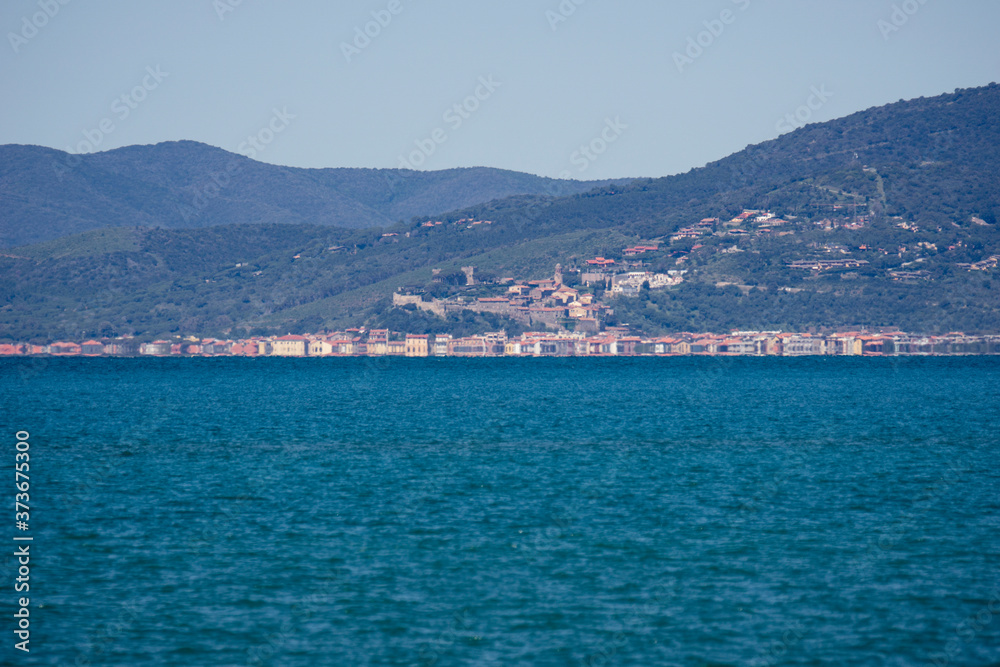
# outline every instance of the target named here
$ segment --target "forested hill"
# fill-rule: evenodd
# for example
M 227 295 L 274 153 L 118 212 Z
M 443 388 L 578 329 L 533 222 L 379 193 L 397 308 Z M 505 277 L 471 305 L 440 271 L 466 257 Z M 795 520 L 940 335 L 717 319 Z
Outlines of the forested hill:
M 483 203 L 431 218 L 376 229 L 352 230 L 313 225 L 249 224 L 184 230 L 108 229 L 7 251 L 0 258 L 0 338 L 178 334 L 235 335 L 248 331 L 281 333 L 374 323 L 414 332 L 454 325 L 391 306 L 390 294 L 400 288 L 427 295 L 481 297 L 504 294 L 506 286 L 485 286 L 472 291 L 431 280 L 433 268 L 446 276 L 472 264 L 486 277 L 529 279 L 550 276 L 556 261 L 570 274 L 597 254 L 625 263 L 640 260 L 649 271 L 686 270 L 684 284 L 631 299 L 611 299 L 617 322 L 648 332 L 827 327 L 896 326 L 913 332 L 1000 331 L 1000 90 L 995 84 L 932 98 L 900 102 L 807 127 L 679 176 L 607 186 L 582 194 L 554 197 L 534 194 Z M 640 243 L 660 248 L 639 258 L 627 258 L 624 249 Z M 797 266 L 850 259 L 851 267 L 806 270 Z M 772 212 L 773 219 L 736 218 L 745 208 Z M 462 321 L 463 328 L 497 326 L 498 322 Z M 701 231 L 677 234 L 709 218 Z
M 952 94 L 893 103 L 824 123 L 814 124 L 680 175 L 651 180 L 641 180 L 551 202 L 540 202 L 549 218 L 574 220 L 589 219 L 599 226 L 624 224 L 639 235 L 656 236 L 671 232 L 695 216 L 736 214 L 743 208 L 779 208 L 784 215 L 815 216 L 830 213 L 832 205 L 857 203 L 862 212 L 883 220 L 893 216 L 928 226 L 960 224 L 975 215 L 994 225 L 1000 218 L 1000 84 L 959 91 Z M 519 202 L 498 202 L 489 210 L 510 212 L 513 217 L 528 210 Z
M 469 168 L 429 171 L 386 169 L 302 169 L 270 165 L 197 142 L 184 141 L 145 146 L 132 146 L 100 153 L 77 155 L 38 146 L 0 145 L 0 200 L 4 206 L 0 220 L 0 247 L 9 247 L 53 239 L 102 227 L 197 228 L 224 224 L 267 223 L 315 224 L 351 228 L 384 226 L 417 216 L 432 215 L 513 195 L 532 194 L 559 196 L 587 191 L 611 181 L 577 181 L 549 179 L 527 174 L 491 168 Z

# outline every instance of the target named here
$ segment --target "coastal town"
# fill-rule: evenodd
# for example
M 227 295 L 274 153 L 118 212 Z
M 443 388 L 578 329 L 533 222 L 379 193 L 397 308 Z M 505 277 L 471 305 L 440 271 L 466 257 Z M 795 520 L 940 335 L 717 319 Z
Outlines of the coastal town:
M 731 331 L 727 333 L 675 333 L 653 337 L 627 325 L 616 325 L 614 298 L 638 298 L 645 292 L 681 286 L 690 270 L 683 268 L 691 253 L 706 249 L 710 237 L 726 237 L 714 249 L 723 254 L 743 252 L 738 246 L 727 247 L 729 237 L 757 234 L 793 235 L 797 226 L 770 211 L 747 209 L 727 223 L 710 217 L 681 229 L 669 239 L 650 239 L 610 253 L 615 257 L 582 258 L 566 269 L 558 262 L 550 278 L 531 280 L 478 274 L 476 266 L 465 266 L 449 274 L 433 268 L 430 284 L 400 286 L 392 296 L 391 308 L 443 319 L 467 314 L 488 315 L 500 324 L 497 331 L 468 336 L 415 333 L 366 326 L 326 332 L 221 339 L 179 334 L 152 340 L 133 336 L 57 342 L 0 342 L 0 356 L 299 357 L 488 357 L 655 356 L 893 356 L 1000 355 L 1000 335 L 970 335 L 960 332 L 929 335 L 909 333 L 889 328 L 823 329 L 804 332 L 766 331 Z M 811 259 L 790 260 L 788 268 L 819 273 L 868 266 L 867 259 Z M 823 221 L 824 229 L 864 227 L 869 220 L 856 214 L 850 218 Z M 812 243 L 809 247 L 824 254 L 851 254 L 848 246 Z M 986 271 L 996 267 L 997 255 L 977 264 L 958 264 L 967 271 Z M 926 271 L 888 271 L 893 281 L 925 278 Z M 465 218 L 449 224 L 472 227 L 494 224 L 490 221 Z M 382 233 L 383 241 L 396 242 L 399 233 Z M 425 222 L 420 228 L 434 229 L 447 223 Z M 345 246 L 335 246 L 329 252 L 348 251 Z M 504 326 L 517 330 L 510 336 Z
M 663 273 L 650 272 L 639 260 L 619 268 L 614 260 L 599 257 L 586 261 L 584 269 L 574 269 L 565 275 L 561 264 L 556 264 L 552 278 L 522 281 L 509 278 L 485 283 L 477 278 L 475 266 L 462 267 L 462 281 L 465 289 L 486 288 L 485 296 L 452 295 L 445 298 L 438 298 L 428 295 L 426 290 L 420 288 L 398 291 L 393 295 L 392 306 L 424 311 L 442 318 L 465 311 L 476 313 L 488 313 L 507 318 L 524 326 L 550 330 L 598 333 L 605 328 L 604 320 L 615 311 L 599 299 L 599 294 L 629 297 L 639 296 L 642 289 L 660 289 L 680 285 L 686 270 L 673 270 Z M 438 283 L 443 279 L 436 269 L 433 280 Z
M 828 216 L 812 222 L 790 215 L 782 216 L 768 209 L 745 209 L 733 218 L 711 217 L 692 222 L 668 236 L 642 239 L 622 249 L 605 248 L 597 257 L 575 256 L 569 266 L 556 265 L 551 279 L 531 280 L 477 273 L 475 265 L 444 275 L 440 269 L 433 269 L 431 289 L 423 284 L 401 286 L 392 297 L 392 306 L 423 311 L 443 318 L 467 312 L 505 317 L 528 329 L 563 330 L 596 334 L 605 330 L 605 321 L 612 321 L 614 298 L 642 296 L 643 291 L 676 287 L 704 272 L 704 262 L 713 256 L 735 257 L 742 253 L 754 253 L 754 241 L 784 237 L 812 239 L 781 261 L 793 281 L 826 279 L 857 280 L 862 272 L 908 286 L 935 281 L 940 274 L 927 270 L 929 259 L 953 253 L 957 260 L 965 248 L 964 240 L 942 247 L 926 242 L 908 242 L 879 247 L 864 243 L 852 245 L 831 242 L 815 236 L 817 232 L 856 231 L 870 227 L 870 217 L 834 204 Z M 439 221 L 423 223 L 413 233 L 435 233 L 449 227 L 471 228 L 493 225 L 493 221 L 464 218 L 451 223 Z M 949 270 L 972 273 L 995 271 L 1000 255 L 992 255 L 974 263 L 952 262 Z M 717 287 L 734 286 L 746 293 L 754 288 L 739 283 L 739 270 L 731 267 L 712 283 Z M 893 217 L 893 227 L 911 234 L 919 231 L 919 226 Z M 970 221 L 971 228 L 989 227 L 985 221 L 974 216 Z M 399 233 L 384 233 L 382 242 L 399 242 Z M 796 287 L 774 287 L 792 293 L 804 291 L 800 281 Z M 330 251 L 347 251 L 342 245 Z
M 193 336 L 141 342 L 132 339 L 61 341 L 45 345 L 22 343 L 0 344 L 0 356 L 100 357 L 105 356 L 189 357 L 466 357 L 516 357 L 711 356 L 715 357 L 760 356 L 913 356 L 1000 355 L 1000 335 L 967 335 L 958 332 L 929 336 L 894 331 L 878 332 L 798 333 L 771 331 L 736 331 L 725 334 L 701 333 L 680 333 L 659 337 L 635 336 L 622 326 L 592 336 L 581 332 L 526 332 L 516 337 L 509 337 L 503 331 L 465 337 L 445 335 L 408 334 L 381 329 L 351 329 L 335 332 L 250 338 L 237 340 L 201 339 Z

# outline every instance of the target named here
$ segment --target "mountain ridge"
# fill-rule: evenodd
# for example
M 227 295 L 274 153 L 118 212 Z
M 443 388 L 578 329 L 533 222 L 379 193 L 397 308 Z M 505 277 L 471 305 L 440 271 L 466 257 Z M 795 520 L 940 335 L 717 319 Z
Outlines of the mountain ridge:
M 568 196 L 518 195 L 375 229 L 352 230 L 312 225 L 245 224 L 194 229 L 111 229 L 16 249 L 0 259 L 0 336 L 55 336 L 81 332 L 151 334 L 316 331 L 328 327 L 377 323 L 417 332 L 444 324 L 392 306 L 391 295 L 398 290 L 431 296 L 494 297 L 506 288 L 487 285 L 470 292 L 455 283 L 442 285 L 434 276 L 460 276 L 461 266 L 477 266 L 485 276 L 536 279 L 550 276 L 557 261 L 569 273 L 597 254 L 630 265 L 623 249 L 640 244 L 657 245 L 661 250 L 639 259 L 647 271 L 687 270 L 683 285 L 614 302 L 617 322 L 648 331 L 722 331 L 731 328 L 806 330 L 810 327 L 895 326 L 914 332 L 1000 331 L 1000 281 L 992 259 L 1000 255 L 1000 111 L 1000 86 L 992 86 L 886 105 L 806 127 L 680 175 L 611 184 Z M 738 221 L 743 209 L 772 210 L 779 224 Z M 837 258 L 856 259 L 849 268 L 802 269 Z M 480 319 L 463 323 L 467 328 L 506 325 Z M 701 232 L 680 232 L 705 219 L 714 220 Z M 491 221 L 474 226 L 462 221 Z
M 435 215 L 456 209 L 518 194 L 567 195 L 618 181 L 565 181 L 487 167 L 460 168 L 436 171 L 412 171 L 393 169 L 342 168 L 311 169 L 271 165 L 201 143 L 187 140 L 125 147 L 80 156 L 45 147 L 14 144 L 0 146 L 0 196 L 6 205 L 0 221 L 0 248 L 24 245 L 107 226 L 141 226 L 171 228 L 192 228 L 241 223 L 273 223 L 316 224 L 352 228 L 385 226 L 417 216 Z

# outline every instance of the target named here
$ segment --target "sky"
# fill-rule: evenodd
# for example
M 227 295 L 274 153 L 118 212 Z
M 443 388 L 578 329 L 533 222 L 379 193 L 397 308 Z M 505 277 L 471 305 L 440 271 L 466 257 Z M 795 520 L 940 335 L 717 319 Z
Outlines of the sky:
M 981 86 L 1000 79 L 999 3 L 994 0 L 510 0 L 504 2 L 412 0 L 300 1 L 228 0 L 5 0 L 0 5 L 0 96 L 0 143 L 34 144 L 80 153 L 184 139 L 202 142 L 269 163 L 300 167 L 446 168 L 488 166 L 554 177 L 589 179 L 663 176 L 684 172 L 812 122 L 821 122 L 896 101 Z

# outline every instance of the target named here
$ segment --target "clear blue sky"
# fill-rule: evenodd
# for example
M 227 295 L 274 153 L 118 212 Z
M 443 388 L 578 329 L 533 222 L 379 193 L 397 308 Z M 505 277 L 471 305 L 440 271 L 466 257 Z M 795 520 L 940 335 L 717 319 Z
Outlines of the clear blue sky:
M 785 115 L 797 113 L 811 121 L 827 120 L 904 98 L 931 96 L 1000 79 L 1000 3 L 995 0 L 508 0 L 504 2 L 437 2 L 433 0 L 265 1 L 264 0 L 5 0 L 0 6 L 0 141 L 87 151 L 87 135 L 99 149 L 190 138 L 235 152 L 254 153 L 256 160 L 302 167 L 398 167 L 402 155 L 424 169 L 485 165 L 551 176 L 590 178 L 661 176 L 685 171 L 792 129 Z M 366 28 L 377 36 L 354 40 Z M 261 151 L 246 142 L 253 135 Z

